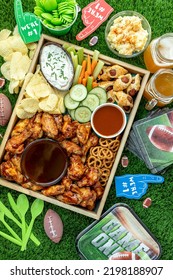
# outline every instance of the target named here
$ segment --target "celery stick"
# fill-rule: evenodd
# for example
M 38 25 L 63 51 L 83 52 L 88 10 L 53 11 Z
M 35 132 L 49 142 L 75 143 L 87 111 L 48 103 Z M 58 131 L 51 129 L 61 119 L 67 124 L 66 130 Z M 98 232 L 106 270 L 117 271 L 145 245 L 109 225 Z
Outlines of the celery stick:
M 70 53 L 72 60 L 74 68 L 75 72 L 76 70 L 76 68 L 78 64 L 78 56 L 77 55 L 73 55 L 75 54 L 71 51 Z
M 82 68 L 82 66 L 78 64 L 76 68 L 74 77 L 73 84 L 74 85 L 78 83 L 78 81 Z
M 100 53 L 98 50 L 94 50 L 93 56 L 92 59 L 97 61 Z
M 90 90 L 91 92 L 93 80 L 93 76 L 88 76 L 87 81 L 87 85 L 86 85 L 88 93 Z
M 62 46 L 63 48 L 67 50 L 67 48 L 69 48 L 70 47 L 68 43 L 64 43 Z
M 77 53 L 78 57 L 78 61 L 81 66 L 82 64 L 82 62 L 84 58 L 84 49 L 82 48 L 80 48 Z
M 100 60 L 99 60 L 94 70 L 93 74 L 94 80 L 96 80 L 98 76 L 104 65 L 104 62 Z
M 72 51 L 75 55 L 76 53 L 75 48 L 73 46 L 69 46 L 66 50 L 67 50 L 67 52 L 71 53 Z

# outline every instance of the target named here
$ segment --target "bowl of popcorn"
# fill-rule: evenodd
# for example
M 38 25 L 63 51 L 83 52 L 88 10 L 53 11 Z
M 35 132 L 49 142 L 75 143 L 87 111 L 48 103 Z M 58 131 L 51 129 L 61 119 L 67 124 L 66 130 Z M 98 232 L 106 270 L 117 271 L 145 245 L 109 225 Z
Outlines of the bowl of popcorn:
M 109 20 L 106 26 L 105 33 L 105 39 L 108 46 L 111 51 L 115 54 L 120 57 L 129 58 L 135 57 L 141 54 L 146 49 L 150 42 L 151 38 L 151 28 L 149 23 L 145 17 L 139 13 L 134 11 L 126 10 L 128 11 L 123 11 L 116 14 Z

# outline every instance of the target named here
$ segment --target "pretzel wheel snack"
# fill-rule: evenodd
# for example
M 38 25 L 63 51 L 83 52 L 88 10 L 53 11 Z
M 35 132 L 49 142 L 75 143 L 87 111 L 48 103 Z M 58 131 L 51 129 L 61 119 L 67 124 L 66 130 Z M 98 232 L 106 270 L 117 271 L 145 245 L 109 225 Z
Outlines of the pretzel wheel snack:
M 94 146 L 96 147 L 91 147 L 90 150 L 90 155 L 94 156 L 95 157 L 99 157 L 99 152 L 101 148 L 102 150 L 102 147 L 100 146 Z
M 90 155 L 87 160 L 87 164 L 89 167 L 93 167 L 100 168 L 102 167 L 102 161 L 98 158 L 94 157 L 96 156 Z
M 105 186 L 107 183 L 108 179 L 110 175 L 110 170 L 107 168 L 103 168 L 101 169 L 101 173 L 100 182 L 102 186 Z
M 113 164 L 113 160 L 110 160 L 105 158 L 105 159 L 102 160 L 102 167 L 106 168 L 111 169 L 111 168 Z
M 101 149 L 99 149 L 99 158 L 101 159 L 105 159 L 106 158 L 110 160 L 113 159 L 113 155 L 114 156 L 112 151 L 110 149 L 101 147 Z
M 108 148 L 114 153 L 116 153 L 117 152 L 120 145 L 120 140 L 118 138 L 114 139 L 108 139 L 100 138 L 99 141 L 100 146 L 107 148 Z

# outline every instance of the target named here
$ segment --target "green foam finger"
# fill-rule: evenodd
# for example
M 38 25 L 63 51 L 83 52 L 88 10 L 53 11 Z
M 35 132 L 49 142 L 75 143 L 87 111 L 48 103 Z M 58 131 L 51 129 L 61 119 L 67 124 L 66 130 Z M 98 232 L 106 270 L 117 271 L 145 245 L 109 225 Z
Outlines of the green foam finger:
M 25 22 L 23 14 L 23 10 L 21 0 L 15 0 L 14 2 L 14 6 L 15 16 L 17 23 L 21 23 L 24 24 Z

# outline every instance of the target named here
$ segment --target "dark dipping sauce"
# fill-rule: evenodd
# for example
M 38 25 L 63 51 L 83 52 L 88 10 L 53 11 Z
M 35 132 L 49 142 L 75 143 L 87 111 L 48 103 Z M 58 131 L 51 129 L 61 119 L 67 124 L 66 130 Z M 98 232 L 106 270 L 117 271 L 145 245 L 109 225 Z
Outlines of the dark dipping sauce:
M 124 123 L 124 118 L 121 111 L 116 107 L 109 105 L 101 107 L 95 112 L 93 119 L 93 123 L 95 128 L 98 133 L 106 136 L 113 135 L 119 132 L 121 129 Z
M 53 185 L 60 181 L 65 174 L 68 165 L 67 156 L 64 151 L 56 141 L 49 139 L 39 139 L 34 141 L 27 146 L 24 151 L 22 157 L 21 161 L 21 165 L 22 173 L 32 182 L 38 185 L 44 186 L 48 186 Z

